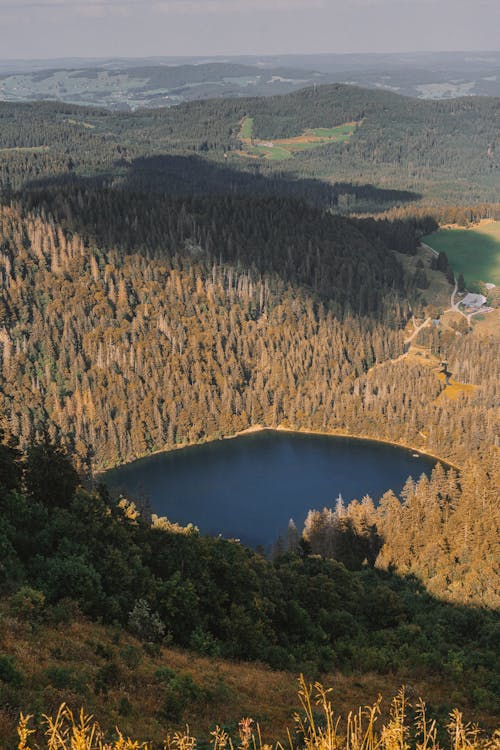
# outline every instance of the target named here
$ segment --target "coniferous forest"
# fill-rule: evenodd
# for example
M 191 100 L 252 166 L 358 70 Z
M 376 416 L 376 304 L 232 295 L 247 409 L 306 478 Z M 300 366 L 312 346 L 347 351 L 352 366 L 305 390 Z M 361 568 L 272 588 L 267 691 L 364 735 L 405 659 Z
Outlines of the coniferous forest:
M 134 733 L 140 713 L 149 717 L 140 727 L 156 739 L 159 717 L 177 728 L 204 702 L 210 707 L 224 704 L 223 686 L 204 693 L 195 679 L 166 668 L 165 649 L 187 649 L 196 658 L 252 662 L 317 678 L 327 673 L 423 681 L 424 689 L 436 687 L 493 730 L 498 709 L 499 554 L 499 336 L 493 325 L 440 320 L 455 286 L 454 270 L 444 255 L 422 260 L 420 238 L 442 225 L 498 218 L 499 124 L 497 99 L 415 101 L 387 93 L 334 85 L 280 97 L 195 102 L 170 109 L 121 114 L 60 104 L 0 105 L 0 415 L 0 741 L 11 742 L 17 713 L 53 714 L 69 694 L 74 706 L 106 703 L 108 729 L 124 716 Z M 255 425 L 377 438 L 425 451 L 441 459 L 430 477 L 410 477 L 401 492 L 310 511 L 302 530 L 292 524 L 269 558 L 234 541 L 201 536 L 193 526 L 179 527 L 128 497 L 112 497 L 99 477 L 102 470 L 151 453 L 234 435 Z M 241 121 L 250 115 L 259 138 L 297 137 L 306 129 L 358 123 L 351 139 L 296 154 L 284 164 L 241 157 Z M 52 629 L 85 626 L 106 630 L 109 645 L 92 646 L 101 666 L 83 671 L 54 645 L 41 672 L 22 655 Z M 145 714 L 134 694 L 155 684 L 164 706 Z M 455 379 L 451 391 L 432 364 L 447 362 Z M 155 677 L 143 675 L 142 653 L 154 663 Z M 430 282 L 441 289 L 439 303 L 430 298 Z M 135 646 L 119 647 L 123 638 L 136 638 Z M 453 707 L 443 698 L 440 717 Z

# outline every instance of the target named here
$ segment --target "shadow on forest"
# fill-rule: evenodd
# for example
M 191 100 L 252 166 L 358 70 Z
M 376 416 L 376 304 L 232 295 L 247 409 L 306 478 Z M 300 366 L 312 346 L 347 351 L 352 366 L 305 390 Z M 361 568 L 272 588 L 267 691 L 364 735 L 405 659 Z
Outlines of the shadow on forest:
M 210 258 L 280 276 L 285 282 L 305 285 L 324 299 L 334 300 L 339 314 L 348 309 L 355 315 L 378 315 L 383 306 L 381 300 L 395 291 L 403 295 L 405 286 L 403 269 L 390 250 L 395 247 L 402 252 L 414 252 L 415 232 L 411 222 L 369 222 L 326 213 L 322 208 L 335 207 L 340 195 L 352 195 L 379 201 L 411 201 L 419 198 L 418 194 L 347 184 L 329 185 L 318 180 L 294 179 L 290 176 L 253 174 L 211 162 L 198 156 L 173 156 L 138 158 L 130 164 L 122 160 L 106 173 L 86 177 L 68 173 L 27 183 L 21 199 L 26 208 L 42 208 L 71 233 L 77 233 L 99 247 L 115 247 L 126 253 L 142 252 L 168 254 L 206 252 Z
M 334 208 L 343 201 L 354 209 L 358 200 L 383 210 L 395 204 L 413 202 L 420 199 L 421 195 L 415 192 L 380 188 L 370 184 L 359 185 L 345 182 L 331 184 L 318 179 L 295 177 L 283 173 L 267 174 L 260 173 L 260 165 L 256 164 L 254 168 L 241 170 L 194 155 L 159 155 L 138 158 L 130 162 L 120 159 L 108 172 L 92 176 L 80 176 L 70 171 L 55 176 L 26 183 L 24 190 L 42 190 L 99 187 L 111 187 L 143 192 L 153 191 L 176 197 L 220 195 L 244 195 L 285 197 L 303 199 L 318 207 Z

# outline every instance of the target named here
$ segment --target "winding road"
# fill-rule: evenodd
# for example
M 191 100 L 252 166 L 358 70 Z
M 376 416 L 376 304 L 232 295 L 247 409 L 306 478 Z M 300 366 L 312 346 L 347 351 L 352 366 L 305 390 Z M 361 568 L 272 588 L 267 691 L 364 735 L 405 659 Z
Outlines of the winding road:
M 406 348 L 422 329 L 429 326 L 431 323 L 431 317 L 426 318 L 421 325 L 417 326 L 414 317 L 411 318 L 414 328 L 414 330 L 409 337 L 404 340 L 404 347 Z

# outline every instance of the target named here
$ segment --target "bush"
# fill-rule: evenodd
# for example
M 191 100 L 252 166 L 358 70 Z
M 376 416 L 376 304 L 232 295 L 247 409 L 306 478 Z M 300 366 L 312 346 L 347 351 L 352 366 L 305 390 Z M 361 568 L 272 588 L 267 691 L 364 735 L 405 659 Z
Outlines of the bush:
M 28 620 L 33 621 L 39 618 L 45 606 L 45 597 L 43 592 L 28 586 L 24 586 L 11 596 L 9 603 L 9 608 L 12 615 L 20 620 Z
M 120 651 L 120 656 L 123 661 L 129 669 L 135 670 L 139 665 L 141 661 L 142 657 L 140 650 L 136 646 L 129 645 Z
M 21 687 L 24 681 L 24 674 L 15 666 L 15 662 L 12 656 L 5 654 L 0 654 L 0 681 L 5 683 L 14 687 Z
M 132 705 L 127 697 L 123 697 L 120 701 L 118 711 L 120 715 L 125 717 L 129 716 L 132 712 Z
M 190 675 L 180 673 L 178 674 L 168 669 L 164 668 L 156 672 L 157 679 L 166 684 L 161 711 L 160 712 L 162 718 L 173 722 L 179 722 L 182 718 L 186 708 L 206 697 L 207 693 L 196 683 Z
M 57 666 L 51 666 L 45 670 L 45 674 L 52 687 L 62 691 L 68 691 L 85 692 L 85 687 L 81 678 L 77 675 L 73 669 Z
M 81 616 L 81 612 L 78 603 L 72 599 L 68 598 L 64 598 L 58 602 L 46 608 L 44 619 L 48 624 L 53 625 L 68 624 L 76 620 Z
M 151 611 L 149 604 L 143 599 L 139 599 L 130 613 L 128 623 L 130 631 L 143 640 L 149 642 L 158 642 L 162 640 L 166 629 L 164 624 L 157 613 Z
M 216 656 L 220 655 L 220 647 L 217 641 L 212 634 L 208 633 L 199 626 L 191 633 L 190 644 L 190 648 L 202 655 L 207 656 Z
M 106 695 L 109 687 L 115 687 L 119 682 L 121 675 L 119 666 L 114 662 L 109 662 L 99 669 L 95 679 L 94 690 L 96 694 L 101 694 Z

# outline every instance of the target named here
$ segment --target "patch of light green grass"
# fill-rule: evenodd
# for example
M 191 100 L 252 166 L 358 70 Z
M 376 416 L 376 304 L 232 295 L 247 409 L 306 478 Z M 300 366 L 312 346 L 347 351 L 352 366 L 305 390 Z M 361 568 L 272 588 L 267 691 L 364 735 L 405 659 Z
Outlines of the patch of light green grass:
M 241 139 L 251 139 L 253 136 L 253 126 L 254 122 L 253 118 L 247 116 L 244 119 L 241 126 L 240 135 Z
M 462 273 L 466 282 L 472 284 L 477 281 L 490 282 L 500 285 L 500 222 L 493 222 L 468 229 L 441 229 L 434 233 L 423 238 L 423 241 L 435 250 L 445 252 L 455 273 Z
M 245 151 L 250 155 L 261 156 L 273 161 L 281 161 L 292 158 L 291 152 L 282 147 L 274 146 L 273 147 L 260 145 L 253 145 Z
M 334 138 L 339 139 L 343 137 L 344 139 L 350 137 L 355 130 L 356 126 L 349 124 L 345 124 L 331 128 L 316 128 L 311 130 L 312 135 L 322 138 Z

